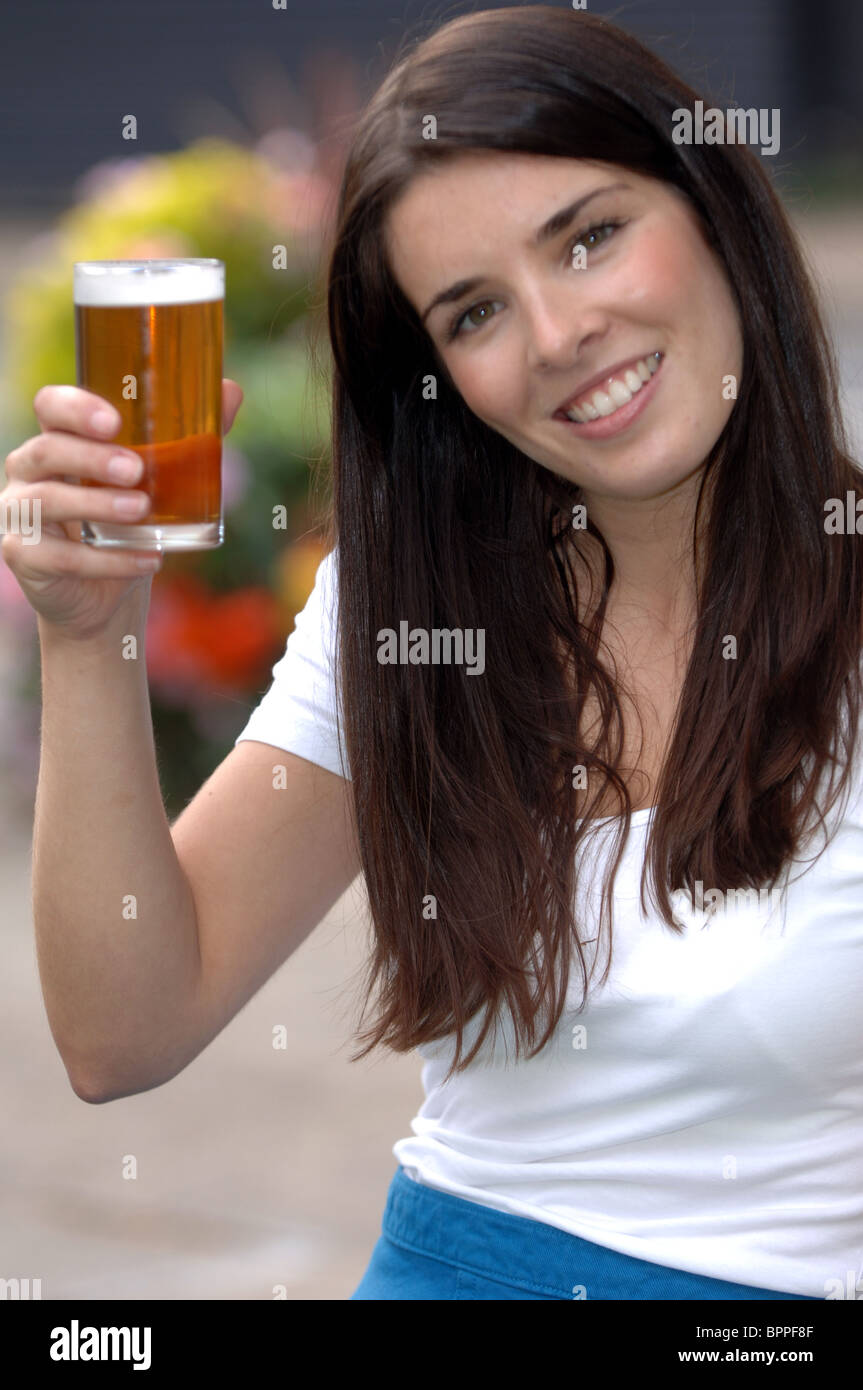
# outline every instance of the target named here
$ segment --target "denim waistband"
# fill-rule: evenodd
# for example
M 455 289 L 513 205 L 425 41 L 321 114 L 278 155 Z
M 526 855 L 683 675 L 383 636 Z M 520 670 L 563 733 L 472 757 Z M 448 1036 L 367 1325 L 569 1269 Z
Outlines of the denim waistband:
M 484 1277 L 553 1298 L 626 1299 L 813 1300 L 810 1296 L 774 1291 L 684 1271 L 617 1252 L 546 1223 L 492 1208 L 412 1179 L 399 1166 L 390 1185 L 382 1223 L 383 1233 L 396 1245 Z

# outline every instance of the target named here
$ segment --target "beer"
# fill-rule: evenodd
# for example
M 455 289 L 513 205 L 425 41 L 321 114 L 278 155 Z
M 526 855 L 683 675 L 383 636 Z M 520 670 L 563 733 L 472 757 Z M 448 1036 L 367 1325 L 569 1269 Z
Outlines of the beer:
M 145 467 L 135 487 L 151 496 L 151 507 L 139 522 L 83 522 L 81 538 L 92 545 L 177 550 L 207 549 L 220 545 L 224 537 L 221 482 L 221 396 L 223 335 L 224 263 L 213 259 L 79 262 L 74 265 L 74 297 L 77 385 L 104 397 L 118 410 L 123 423 L 111 442 L 138 453 Z M 105 487 L 100 481 L 82 480 L 89 487 Z

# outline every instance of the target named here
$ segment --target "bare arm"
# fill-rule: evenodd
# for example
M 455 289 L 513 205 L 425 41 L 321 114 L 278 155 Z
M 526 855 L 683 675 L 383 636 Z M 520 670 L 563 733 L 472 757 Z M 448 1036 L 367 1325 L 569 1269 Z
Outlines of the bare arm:
M 50 1027 L 76 1093 L 90 1100 L 106 1069 L 126 1076 L 164 1067 L 177 1055 L 200 970 L 194 901 L 174 851 L 158 782 L 143 649 L 147 593 L 140 592 L 120 608 L 109 626 L 92 640 L 71 639 L 39 621 L 42 674 L 41 756 L 36 798 L 33 851 L 33 903 L 37 958 Z M 138 658 L 123 659 L 123 637 L 137 637 Z
M 292 754 L 247 741 L 234 748 L 175 824 L 169 827 L 160 791 L 147 686 L 144 644 L 153 554 L 81 544 L 82 520 L 116 520 L 115 506 L 137 496 L 139 511 L 150 499 L 132 486 L 142 476 L 139 456 L 112 443 L 122 421 L 113 404 L 93 393 L 65 384 L 42 386 L 32 402 L 40 430 L 6 457 L 2 510 L 38 504 L 42 528 L 34 545 L 11 528 L 0 537 L 0 553 L 38 616 L 43 686 L 42 741 L 33 844 L 33 897 L 37 958 L 50 1027 L 75 1091 L 85 1100 L 100 1101 L 158 1086 L 188 1064 L 319 921 L 360 870 L 348 824 L 350 784 Z M 243 398 L 240 386 L 223 380 L 223 432 L 228 433 Z M 119 478 L 110 465 L 115 454 L 125 454 L 133 470 Z M 285 767 L 283 785 L 273 779 L 274 762 Z
M 167 821 L 158 780 L 144 658 L 147 591 L 139 591 L 97 639 L 69 641 L 47 625 L 40 624 L 43 682 L 42 755 L 37 789 L 33 865 L 33 894 L 37 957 L 51 1030 L 77 1095 L 96 1102 L 151 1089 L 176 1075 L 204 1048 L 318 923 L 360 870 L 348 814 L 349 782 L 292 754 L 255 742 L 240 742 L 215 771 L 172 827 Z M 138 658 L 123 659 L 123 638 L 137 636 Z M 285 786 L 274 786 L 272 767 L 285 765 Z

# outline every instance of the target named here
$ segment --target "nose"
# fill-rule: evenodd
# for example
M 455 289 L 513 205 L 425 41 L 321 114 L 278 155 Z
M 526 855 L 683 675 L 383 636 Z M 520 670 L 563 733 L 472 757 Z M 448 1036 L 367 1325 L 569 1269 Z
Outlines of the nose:
M 602 337 L 608 326 L 608 314 L 588 292 L 586 285 L 580 285 L 562 293 L 559 284 L 536 284 L 524 302 L 528 363 L 530 367 L 542 370 L 553 368 L 571 370 L 591 340 Z

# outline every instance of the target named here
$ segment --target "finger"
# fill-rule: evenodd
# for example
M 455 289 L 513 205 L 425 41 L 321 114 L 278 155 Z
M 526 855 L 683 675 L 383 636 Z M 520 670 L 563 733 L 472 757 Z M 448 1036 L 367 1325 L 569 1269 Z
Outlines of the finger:
M 89 438 L 56 430 L 51 430 L 30 438 L 8 455 L 6 461 L 6 478 L 26 484 L 59 475 L 69 475 L 113 483 L 136 482 L 140 477 L 143 467 L 140 457 L 132 450 L 116 445 L 99 443 Z M 114 475 L 109 466 L 114 458 L 123 458 L 133 465 L 134 472 L 123 478 Z
M 82 388 L 69 385 L 49 385 L 41 388 L 33 398 L 33 407 L 42 430 L 51 429 L 68 430 L 74 433 L 104 438 L 112 437 L 120 427 L 121 419 L 119 412 L 107 400 Z
M 151 500 L 146 492 L 139 490 L 81 486 L 54 479 L 48 479 L 35 486 L 16 485 L 15 489 L 8 489 L 6 495 L 16 497 L 20 503 L 25 499 L 30 501 L 31 510 L 38 500 L 40 522 L 93 521 L 143 521 L 150 510 Z
M 1 557 L 19 580 L 35 583 L 51 581 L 59 576 L 74 576 L 88 578 L 117 578 L 137 576 L 146 571 L 154 572 L 160 568 L 164 557 L 161 552 L 138 549 L 120 549 L 97 547 L 43 533 L 38 543 L 28 544 L 19 536 L 8 533 L 0 538 Z
M 225 378 L 222 383 L 222 428 L 223 434 L 227 434 L 230 430 L 240 406 L 244 398 L 244 393 L 241 387 L 231 379 Z

